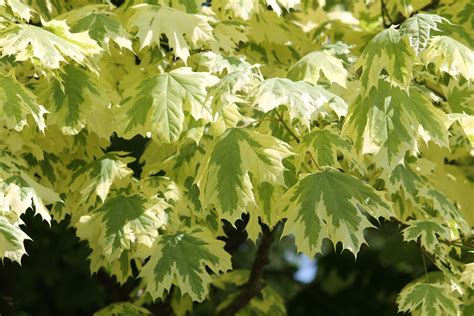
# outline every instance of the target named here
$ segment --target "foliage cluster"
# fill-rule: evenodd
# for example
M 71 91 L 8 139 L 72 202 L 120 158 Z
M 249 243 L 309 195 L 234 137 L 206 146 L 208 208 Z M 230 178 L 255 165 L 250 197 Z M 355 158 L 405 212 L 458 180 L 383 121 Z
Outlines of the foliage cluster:
M 1 0 L 0 17 L 0 257 L 19 262 L 25 254 L 24 241 L 30 238 L 22 229 L 22 215 L 30 208 L 46 222 L 67 220 L 79 238 L 91 247 L 90 272 L 104 270 L 122 284 L 132 277 L 141 279 L 139 300 L 109 306 L 96 315 L 124 314 L 148 315 L 143 305 L 150 301 L 169 300 L 175 314 L 185 314 L 195 303 L 210 299 L 209 288 L 219 291 L 239 290 L 214 303 L 220 315 L 285 315 L 285 303 L 279 293 L 261 279 L 277 229 L 283 236 L 293 236 L 297 251 L 311 257 L 321 252 L 328 240 L 357 256 L 368 229 L 378 227 L 380 221 L 395 223 L 406 241 L 417 241 L 424 257 L 438 269 L 406 285 L 397 297 L 398 310 L 423 315 L 461 315 L 474 305 L 474 265 L 468 254 L 473 251 L 474 133 L 474 51 L 474 5 L 469 1 L 388 0 L 384 1 L 231 0 L 121 1 L 79 0 L 64 1 L 36 0 Z M 242 220 L 249 239 L 259 245 L 251 270 L 232 270 L 232 257 L 225 249 L 224 222 L 233 225 Z M 146 149 L 138 158 L 113 148 L 114 139 L 140 137 L 146 138 Z

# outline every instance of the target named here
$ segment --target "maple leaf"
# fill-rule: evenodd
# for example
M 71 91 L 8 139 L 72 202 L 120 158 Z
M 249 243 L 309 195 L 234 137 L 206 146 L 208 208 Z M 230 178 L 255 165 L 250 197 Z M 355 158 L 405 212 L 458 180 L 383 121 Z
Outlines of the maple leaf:
M 89 240 L 91 247 L 107 258 L 107 261 L 112 262 L 120 257 L 124 251 L 132 249 L 132 247 L 141 247 L 150 248 L 158 235 L 158 229 L 162 227 L 166 224 L 166 216 L 164 212 L 164 208 L 165 204 L 159 200 L 149 200 L 137 193 L 130 195 L 120 194 L 120 192 L 114 192 L 115 194 L 107 199 L 102 205 L 95 209 L 88 215 L 82 216 L 76 225 L 77 229 L 77 235 L 82 238 Z
M 60 16 L 65 19 L 71 27 L 71 31 L 75 33 L 88 31 L 90 37 L 101 45 L 102 48 L 110 50 L 111 42 L 115 42 L 121 49 L 125 48 L 133 52 L 131 37 L 122 25 L 118 16 L 107 10 L 107 6 L 99 5 L 89 5 L 79 9 L 67 12 L 66 15 Z
M 440 31 L 437 24 L 448 23 L 448 20 L 440 16 L 432 14 L 424 14 L 416 14 L 406 20 L 401 24 L 400 29 L 400 34 L 403 36 L 408 36 L 410 45 L 415 51 L 418 54 L 426 48 L 430 40 L 432 31 Z
M 12 212 L 17 214 L 18 218 L 21 214 L 25 213 L 27 209 L 34 206 L 35 212 L 41 216 L 45 220 L 50 224 L 51 218 L 48 210 L 44 204 L 50 204 L 61 200 L 58 194 L 53 191 L 52 190 L 37 183 L 25 173 L 22 170 L 19 175 L 15 175 L 8 178 L 1 184 L 1 188 L 5 195 L 4 198 L 3 204 L 9 207 Z
M 456 227 L 466 234 L 470 234 L 470 227 L 456 206 L 446 195 L 439 191 L 435 189 L 428 186 L 422 187 L 419 192 L 419 196 L 424 200 L 422 201 L 427 201 L 435 212 L 435 214 L 448 223 L 456 223 Z
M 209 89 L 208 97 L 211 101 L 212 115 L 219 115 L 213 119 L 216 121 L 221 120 L 226 128 L 236 127 L 238 122 L 244 119 L 244 116 L 240 113 L 238 103 L 245 102 L 245 95 L 255 87 L 260 82 L 261 78 L 254 70 L 254 68 L 249 65 L 248 67 L 244 66 L 225 75 L 219 82 Z
M 87 122 L 99 114 L 101 108 L 106 109 L 109 103 L 107 95 L 96 76 L 86 71 L 82 68 L 69 64 L 63 67 L 64 71 L 55 79 L 52 82 L 44 81 L 36 88 L 39 90 L 40 99 L 51 111 L 47 121 L 49 126 L 55 124 L 59 126 L 64 134 L 71 135 L 76 135 L 86 126 Z M 89 129 L 101 131 L 103 127 L 91 125 Z M 111 132 L 99 133 L 99 135 L 105 138 L 110 137 Z
M 226 52 L 232 52 L 238 48 L 240 43 L 244 43 L 248 41 L 247 31 L 244 24 L 239 22 L 231 21 L 222 21 L 214 26 L 213 33 L 215 40 L 209 43 L 213 51 L 218 51 L 223 50 Z
M 90 262 L 90 269 L 91 273 L 97 273 L 100 269 L 104 269 L 112 276 L 114 276 L 119 284 L 124 284 L 133 274 L 132 265 L 133 265 L 141 269 L 142 265 L 142 260 L 149 255 L 149 248 L 141 246 L 139 248 L 132 244 L 133 250 L 122 249 L 120 257 L 113 260 L 111 262 L 106 253 L 103 252 L 103 247 L 98 243 L 90 240 L 94 239 L 89 239 L 90 246 L 92 251 L 88 258 Z M 98 238 L 97 232 L 96 230 L 94 238 Z
M 353 158 L 352 149 L 352 145 L 349 140 L 335 133 L 329 129 L 317 129 L 312 131 L 303 137 L 298 152 L 303 153 L 310 153 L 318 167 L 330 166 L 335 167 L 339 166 L 338 161 L 338 154 L 343 154 L 347 158 Z M 300 159 L 304 159 L 304 157 L 299 157 Z
M 174 70 L 170 72 L 155 76 L 134 84 L 124 92 L 124 99 L 122 109 L 124 123 L 122 129 L 125 136 L 132 136 L 137 133 L 145 135 L 149 132 L 156 134 L 165 142 L 173 142 L 179 139 L 184 126 L 185 116 L 185 111 L 191 114 L 196 120 L 208 117 L 209 111 L 205 104 L 206 97 L 207 93 L 206 88 L 214 84 L 219 79 L 205 72 L 192 72 L 190 68 L 183 67 Z
M 413 282 L 403 288 L 398 297 L 397 302 L 399 307 L 399 311 L 404 312 L 413 311 L 419 311 L 421 316 L 453 315 L 460 315 L 460 311 L 459 306 L 461 303 L 456 297 L 452 295 L 450 290 L 447 285 L 434 283 L 432 284 L 421 282 Z
M 407 222 L 408 227 L 403 230 L 404 241 L 413 241 L 417 242 L 419 238 L 421 246 L 422 246 L 429 252 L 435 254 L 437 250 L 439 250 L 438 246 L 440 243 L 439 238 L 446 240 L 449 240 L 449 229 L 445 227 L 441 221 L 433 220 L 411 220 Z
M 0 105 L 2 109 L 2 115 L 1 120 L 10 128 L 20 131 L 27 123 L 27 118 L 30 114 L 38 126 L 39 130 L 43 133 L 46 126 L 43 115 L 49 112 L 44 107 L 37 103 L 38 97 L 16 80 L 15 76 L 11 72 L 8 76 L 0 75 Z
M 400 32 L 392 26 L 376 35 L 367 45 L 355 65 L 356 70 L 362 68 L 361 79 L 366 94 L 370 93 L 372 87 L 378 85 L 380 76 L 383 70 L 385 70 L 391 83 L 396 84 L 403 88 L 407 88 L 413 76 L 412 71 L 415 59 L 413 50 L 405 37 L 401 36 Z
M 186 144 L 182 144 L 179 148 L 174 144 L 166 144 L 154 142 L 150 142 L 146 148 L 144 153 L 141 158 L 140 162 L 145 164 L 146 168 L 144 168 L 143 173 L 149 175 L 154 175 L 159 168 L 165 171 L 167 175 L 171 176 L 176 183 L 184 184 L 188 177 L 195 178 L 197 167 L 200 163 L 204 154 L 204 149 L 200 147 L 194 142 L 190 142 Z
M 433 37 L 426 48 L 421 55 L 421 59 L 427 64 L 432 63 L 440 73 L 447 73 L 454 77 L 462 76 L 468 80 L 474 80 L 474 54 L 473 50 L 461 43 L 450 37 L 442 35 L 444 36 L 437 36 Z
M 448 146 L 447 129 L 448 118 L 445 113 L 434 107 L 428 99 L 416 88 L 411 88 L 408 93 L 384 80 L 380 80 L 377 89 L 373 89 L 366 97 L 359 97 L 349 111 L 348 117 L 344 124 L 343 133 L 353 139 L 356 147 L 364 153 L 373 153 L 375 160 L 389 174 L 403 159 L 406 152 L 415 146 L 418 137 L 427 143 L 432 141 L 442 146 Z
M 29 6 L 22 1 L 20 0 L 0 0 L 0 6 L 5 6 L 9 8 L 14 14 L 15 15 L 19 17 L 25 21 L 29 21 L 35 11 Z
M 418 194 L 423 185 L 427 180 L 421 173 L 417 173 L 412 169 L 417 167 L 406 162 L 403 164 L 397 165 L 389 176 L 389 180 L 386 186 L 389 193 L 395 193 L 401 190 L 405 193 L 405 197 L 410 200 L 414 203 L 418 203 Z
M 127 163 L 133 162 L 133 158 L 120 158 L 112 153 L 107 153 L 107 154 L 89 163 L 75 172 L 72 176 L 70 187 L 73 192 L 77 191 L 81 193 L 83 203 L 91 202 L 91 198 L 94 193 L 104 202 L 115 180 L 124 178 L 133 173 L 133 171 L 127 167 Z M 92 202 L 96 202 L 93 199 Z
M 255 204 L 249 204 L 247 208 L 250 217 L 246 228 L 249 239 L 256 243 L 262 231 L 261 223 L 265 224 L 269 227 L 275 227 L 281 218 L 281 197 L 287 189 L 284 186 L 272 184 L 268 182 L 263 182 L 254 186 L 253 191 Z
M 356 178 L 329 167 L 325 167 L 322 171 L 307 175 L 300 179 L 298 183 L 287 192 L 284 198 L 289 204 L 283 214 L 287 220 L 284 228 L 283 235 L 294 234 L 297 249 L 307 255 L 312 256 L 321 251 L 323 239 L 328 238 L 336 244 L 340 241 L 344 249 L 348 249 L 356 255 L 364 241 L 363 231 L 367 228 L 373 227 L 366 217 L 364 211 L 376 217 L 383 216 L 387 218 L 391 216 L 388 204 L 377 194 L 375 190 Z
M 21 263 L 21 257 L 27 253 L 23 244 L 25 240 L 30 240 L 30 238 L 20 229 L 18 225 L 13 224 L 8 221 L 4 216 L 0 215 L 0 258 L 2 259 L 7 258 L 11 260 L 16 262 Z
M 223 250 L 224 242 L 215 239 L 209 231 L 201 228 L 193 228 L 171 234 L 159 235 L 152 250 L 153 255 L 143 268 L 140 275 L 144 280 L 146 285 L 145 290 L 155 299 L 163 296 L 165 291 L 169 291 L 172 284 L 178 287 L 182 295 L 187 294 L 195 301 L 202 301 L 207 296 L 208 290 L 208 285 L 213 281 L 207 270 L 208 269 L 215 273 L 229 270 L 231 267 L 230 255 Z
M 186 13 L 169 7 L 145 4 L 140 4 L 133 7 L 134 13 L 129 19 L 129 24 L 130 28 L 138 28 L 137 36 L 140 40 L 140 50 L 153 44 L 160 45 L 161 34 L 165 34 L 176 56 L 186 62 L 190 54 L 184 35 L 185 33 L 195 48 L 202 42 L 212 39 L 212 28 L 208 23 L 206 17 L 199 15 Z
M 45 68 L 55 69 L 59 68 L 61 63 L 66 62 L 66 57 L 71 59 L 80 64 L 94 70 L 96 67 L 90 58 L 100 53 L 101 49 L 94 40 L 92 40 L 86 32 L 78 33 L 71 33 L 66 22 L 58 20 L 52 20 L 44 23 L 42 27 L 26 24 L 14 24 L 0 31 L 0 49 L 2 57 L 14 55 L 17 61 L 24 61 L 29 60 L 35 65 L 39 65 Z
M 252 183 L 260 183 L 265 182 L 284 185 L 283 175 L 284 167 L 281 161 L 292 154 L 287 144 L 271 136 L 240 128 L 233 128 L 221 135 L 204 159 L 196 177 L 196 181 L 201 191 L 200 199 L 204 207 L 213 205 L 218 211 L 220 218 L 227 219 L 232 222 L 239 218 L 249 204 L 255 203 L 254 196 L 252 192 Z
M 290 67 L 288 71 L 288 78 L 294 80 L 303 80 L 316 85 L 318 82 L 322 74 L 331 83 L 336 83 L 343 87 L 346 87 L 346 85 L 348 74 L 347 70 L 345 69 L 341 60 L 333 56 L 327 51 L 316 51 L 306 55 Z
M 258 65 L 252 65 L 247 62 L 244 57 L 230 56 L 226 56 L 209 51 L 208 51 L 201 54 L 200 64 L 206 67 L 211 74 L 219 75 L 224 73 L 228 74 L 239 71 L 243 71 L 251 69 Z
M 413 11 L 413 5 L 412 0 L 393 0 L 395 1 L 390 1 L 386 4 L 387 10 L 391 13 L 386 13 L 390 16 L 394 15 L 398 13 L 405 17 L 409 17 L 410 15 Z
M 286 105 L 291 119 L 297 118 L 309 129 L 311 119 L 319 113 L 325 112 L 329 109 L 324 107 L 325 104 L 338 115 L 343 117 L 347 112 L 347 104 L 339 97 L 319 86 L 314 86 L 304 81 L 294 81 L 284 78 L 272 78 L 264 81 L 249 94 L 249 98 L 253 99 L 253 106 L 260 111 L 266 113 L 282 105 Z

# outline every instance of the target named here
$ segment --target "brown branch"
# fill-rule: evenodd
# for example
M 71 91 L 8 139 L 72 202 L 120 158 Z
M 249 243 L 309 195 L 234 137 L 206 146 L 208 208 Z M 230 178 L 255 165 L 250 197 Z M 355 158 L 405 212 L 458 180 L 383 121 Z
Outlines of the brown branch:
M 220 316 L 233 316 L 248 304 L 253 298 L 257 296 L 264 287 L 263 276 L 263 271 L 265 267 L 269 262 L 269 254 L 271 245 L 274 239 L 273 233 L 268 226 L 260 222 L 260 225 L 262 229 L 262 235 L 249 278 L 247 282 L 233 302 L 231 303 L 217 314 Z

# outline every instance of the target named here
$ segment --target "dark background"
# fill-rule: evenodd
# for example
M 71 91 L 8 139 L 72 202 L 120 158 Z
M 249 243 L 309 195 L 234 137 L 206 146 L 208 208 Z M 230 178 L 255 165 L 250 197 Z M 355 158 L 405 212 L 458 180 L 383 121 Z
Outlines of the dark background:
M 370 244 L 370 248 L 364 245 L 356 258 L 347 251 L 340 253 L 340 249 L 332 250 L 332 246 L 328 244 L 328 253 L 317 257 L 317 274 L 314 280 L 307 284 L 296 281 L 293 276 L 298 267 L 285 259 L 285 251 L 295 251 L 292 239 L 286 238 L 272 247 L 271 262 L 267 267 L 264 278 L 287 299 L 287 307 L 289 315 L 396 315 L 395 298 L 402 287 L 414 278 L 425 273 L 420 251 L 416 244 L 402 242 L 397 226 L 393 224 L 382 224 L 381 230 L 367 230 L 367 238 Z M 25 231 L 34 240 L 25 242 L 28 256 L 23 257 L 21 266 L 6 259 L 0 267 L 0 312 L 1 316 L 16 315 L 91 315 L 100 308 L 117 301 L 126 301 L 139 282 L 130 278 L 126 284 L 120 286 L 102 270 L 98 274 L 90 275 L 87 257 L 90 251 L 86 243 L 77 239 L 72 228 L 68 228 L 67 220 L 59 224 L 53 222 L 51 227 L 38 216 L 34 217 L 31 211 L 23 217 L 26 223 Z M 251 268 L 255 247 L 245 240 L 244 223 L 240 223 L 240 229 L 226 228 L 229 237 L 226 249 L 234 254 L 234 268 Z M 165 315 L 170 314 L 162 302 L 146 306 L 157 315 Z M 214 304 L 196 304 L 194 314 L 205 315 L 212 311 Z M 428 269 L 432 268 L 427 261 Z M 211 293 L 218 291 L 213 289 Z
M 335 248 L 328 241 L 323 248 L 324 255 L 317 256 L 317 274 L 312 282 L 302 283 L 295 280 L 294 275 L 299 266 L 286 259 L 289 253 L 296 253 L 293 239 L 286 237 L 280 240 L 281 228 L 277 229 L 274 243 L 270 253 L 270 262 L 265 271 L 265 280 L 279 292 L 286 301 L 289 315 L 379 315 L 397 315 L 396 296 L 407 283 L 425 273 L 421 251 L 415 243 L 404 243 L 397 224 L 372 222 L 381 229 L 369 229 L 365 231 L 369 246 L 363 245 L 356 259 L 350 252 Z M 113 302 L 128 301 L 139 285 L 139 280 L 130 278 L 122 287 L 102 269 L 97 274 L 91 275 L 87 258 L 90 252 L 87 243 L 77 238 L 67 219 L 60 223 L 52 222 L 51 227 L 30 210 L 21 217 L 27 225 L 22 228 L 34 240 L 24 242 L 28 255 L 22 258 L 22 266 L 7 259 L 0 266 L 0 316 L 21 315 L 44 316 L 65 315 L 70 316 L 89 315 Z M 242 219 L 234 228 L 230 225 L 225 225 L 227 251 L 232 254 L 234 269 L 251 269 L 256 247 L 248 240 L 245 232 L 246 218 Z M 126 151 L 137 160 L 128 165 L 133 169 L 136 177 L 140 177 L 141 167 L 137 162 L 143 151 L 147 140 L 138 136 L 130 140 L 112 137 L 112 146 L 103 151 Z M 211 315 L 214 311 L 217 302 L 229 295 L 211 288 L 212 302 L 193 305 L 193 315 Z M 170 315 L 170 306 L 165 301 L 146 305 L 155 315 Z M 425 259 L 428 271 L 434 267 Z

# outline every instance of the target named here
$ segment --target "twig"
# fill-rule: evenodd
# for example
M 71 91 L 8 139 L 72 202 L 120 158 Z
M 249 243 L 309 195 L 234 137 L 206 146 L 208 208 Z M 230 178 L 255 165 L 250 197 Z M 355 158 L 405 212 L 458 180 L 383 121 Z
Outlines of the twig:
M 385 0 L 381 0 L 381 14 L 384 27 L 385 28 L 387 28 L 394 24 L 394 23 L 391 18 L 388 12 L 388 10 L 384 1 Z M 385 19 L 385 15 L 386 16 L 390 24 L 386 23 Z
M 429 282 L 428 274 L 425 258 L 425 256 L 423 251 L 420 246 L 420 253 L 421 255 L 424 268 L 425 275 L 426 281 L 428 284 Z
M 299 137 L 293 132 L 283 119 L 283 118 L 279 112 L 277 111 L 275 112 L 278 117 L 279 122 L 282 123 L 283 126 L 288 132 L 294 138 L 297 143 L 300 143 L 301 141 Z
M 243 308 L 256 296 L 260 293 L 264 286 L 263 277 L 263 271 L 265 267 L 269 262 L 269 251 L 274 238 L 273 233 L 268 226 L 260 222 L 260 225 L 262 229 L 262 235 L 252 268 L 249 279 L 240 292 L 234 301 L 217 314 L 220 316 L 232 316 L 234 315 Z

